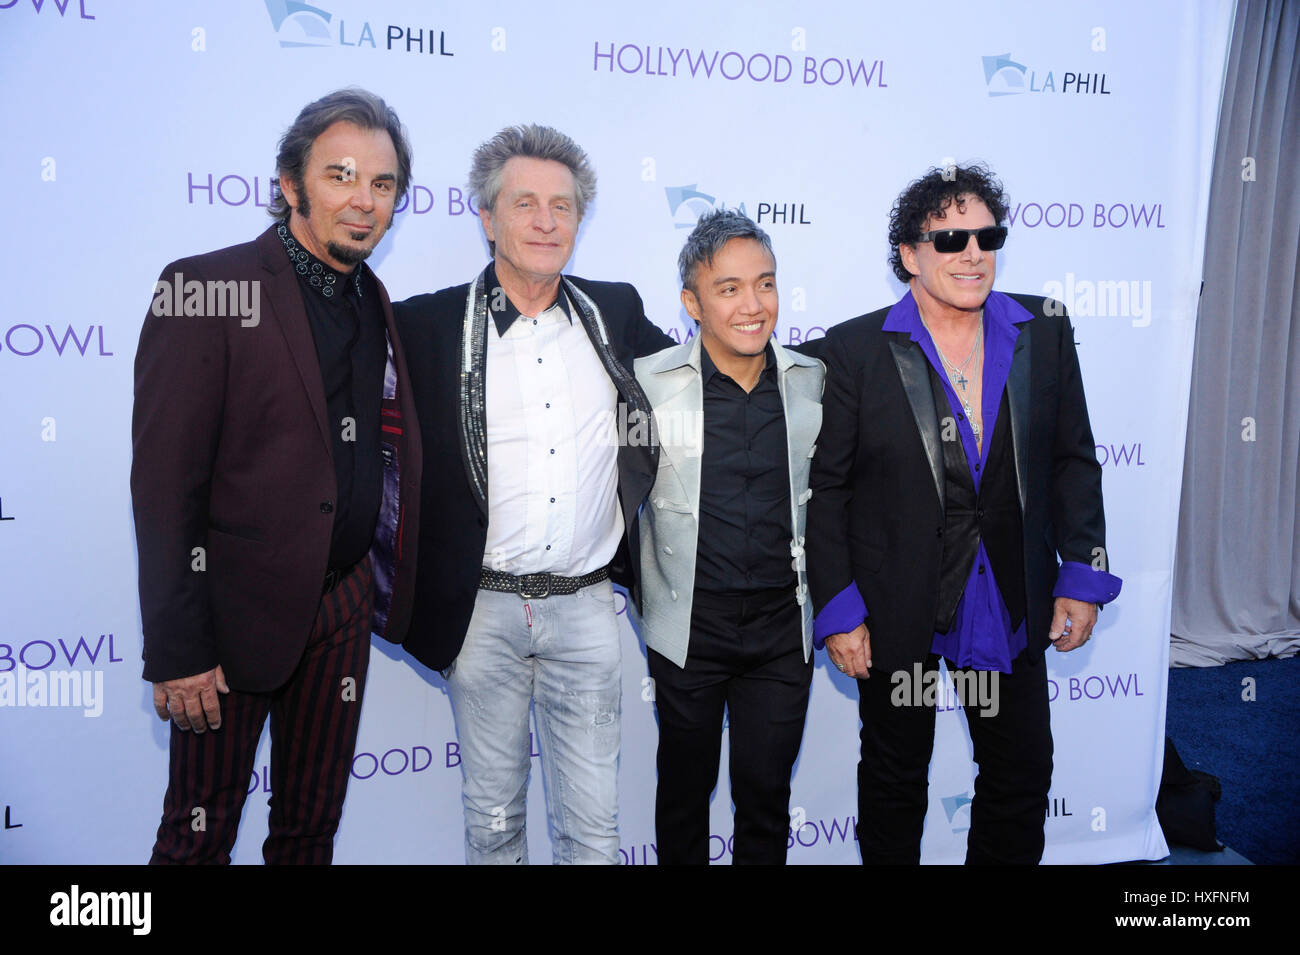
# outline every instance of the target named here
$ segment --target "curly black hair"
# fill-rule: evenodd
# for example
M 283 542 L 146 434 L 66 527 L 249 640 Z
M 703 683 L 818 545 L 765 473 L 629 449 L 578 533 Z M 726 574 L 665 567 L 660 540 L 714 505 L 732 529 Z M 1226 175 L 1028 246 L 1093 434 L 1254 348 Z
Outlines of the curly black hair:
M 1006 219 L 1009 202 L 1001 183 L 984 163 L 975 163 L 968 166 L 952 166 L 945 168 L 931 168 L 920 178 L 908 185 L 895 202 L 891 211 L 888 236 L 890 245 L 889 263 L 895 275 L 906 285 L 913 277 L 903 265 L 900 252 L 900 244 L 914 244 L 921 234 L 923 225 L 932 217 L 943 217 L 945 210 L 960 197 L 976 196 L 988 207 L 998 225 Z M 964 202 L 959 202 L 958 211 L 964 211 Z

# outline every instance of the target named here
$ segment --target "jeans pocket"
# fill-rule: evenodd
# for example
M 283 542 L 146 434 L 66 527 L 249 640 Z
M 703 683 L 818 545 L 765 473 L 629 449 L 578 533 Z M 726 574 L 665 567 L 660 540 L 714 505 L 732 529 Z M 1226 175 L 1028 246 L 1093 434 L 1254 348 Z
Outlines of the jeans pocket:
M 603 606 L 613 607 L 614 602 L 614 595 L 610 581 L 606 579 L 584 588 L 581 593 Z

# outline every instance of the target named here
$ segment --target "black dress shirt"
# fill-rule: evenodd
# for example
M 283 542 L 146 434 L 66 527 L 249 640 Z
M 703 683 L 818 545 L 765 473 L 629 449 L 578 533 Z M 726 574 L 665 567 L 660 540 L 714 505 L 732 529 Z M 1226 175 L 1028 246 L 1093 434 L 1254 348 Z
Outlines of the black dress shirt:
M 349 274 L 339 273 L 298 246 L 289 251 L 296 268 L 322 374 L 337 488 L 328 568 L 347 569 L 365 557 L 372 542 L 382 492 L 382 461 L 380 447 L 380 413 L 387 352 L 386 332 L 377 286 L 366 265 L 360 264 Z
M 754 388 L 748 393 L 734 380 L 717 369 L 702 344 L 701 359 L 704 422 L 695 588 L 713 592 L 739 592 L 796 586 L 790 547 L 792 537 L 787 435 L 774 352 L 769 345 L 765 352 L 765 365 Z

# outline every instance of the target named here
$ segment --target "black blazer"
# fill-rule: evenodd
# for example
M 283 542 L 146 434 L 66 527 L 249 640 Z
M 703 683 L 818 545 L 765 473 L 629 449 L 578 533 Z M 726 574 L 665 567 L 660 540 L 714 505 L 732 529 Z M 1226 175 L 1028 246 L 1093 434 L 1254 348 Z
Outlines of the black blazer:
M 136 355 L 131 486 L 139 562 L 139 581 L 146 680 L 156 682 L 203 673 L 220 664 L 231 687 L 251 692 L 271 691 L 287 681 L 301 658 L 317 614 L 331 541 L 336 483 L 324 386 L 301 287 L 274 225 L 254 241 L 173 262 L 162 271 L 160 282 L 250 282 L 261 306 L 255 326 L 238 317 L 145 315 Z M 421 462 L 404 359 L 385 288 L 377 281 L 391 354 L 383 402 L 383 499 L 371 553 L 375 584 L 374 631 L 399 640 L 407 622 L 415 566 L 414 539 L 405 526 L 416 525 Z M 204 547 L 203 563 L 196 563 L 195 547 Z
M 874 670 L 888 673 L 924 659 L 932 645 L 939 587 L 944 517 L 940 495 L 944 476 L 939 424 L 925 355 L 908 334 L 882 331 L 888 307 L 830 328 L 818 355 L 828 364 L 822 427 L 812 467 L 806 550 L 809 585 L 816 613 L 854 580 L 866 604 Z M 1034 316 L 1020 324 L 1007 386 L 1017 490 L 1022 511 L 1028 652 L 1038 657 L 1048 645 L 1058 558 L 1092 564 L 1105 538 L 1100 466 L 1096 459 L 1071 326 L 1062 304 L 1036 296 L 1010 295 Z
M 421 497 L 423 505 L 414 609 L 404 645 L 422 664 L 444 670 L 459 654 L 473 611 L 486 544 L 488 505 L 484 395 L 487 334 L 497 334 L 486 314 L 467 318 L 467 303 L 472 287 L 483 282 L 482 274 L 476 282 L 415 296 L 393 306 L 410 369 L 411 384 L 426 456 Z M 649 404 L 631 372 L 634 359 L 677 343 L 647 319 L 639 293 L 630 284 L 599 282 L 565 276 L 576 312 L 630 415 L 638 409 L 649 415 Z M 658 447 L 621 445 L 618 449 L 619 491 L 626 535 L 610 568 L 614 579 L 637 595 L 639 582 L 637 512 L 655 481 Z M 471 342 L 470 366 L 464 367 L 466 338 Z

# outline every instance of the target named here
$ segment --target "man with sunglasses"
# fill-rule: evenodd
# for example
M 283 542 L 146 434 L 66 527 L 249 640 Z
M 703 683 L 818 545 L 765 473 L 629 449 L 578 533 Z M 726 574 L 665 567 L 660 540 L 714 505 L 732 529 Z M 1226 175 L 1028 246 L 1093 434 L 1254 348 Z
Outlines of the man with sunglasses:
M 1007 201 L 994 175 L 979 166 L 932 169 L 902 192 L 890 214 L 891 267 L 909 291 L 895 305 L 843 323 L 828 332 L 820 357 L 828 364 L 822 429 L 812 469 L 806 552 L 817 642 L 841 671 L 858 679 L 862 727 L 857 836 L 864 864 L 919 863 L 935 717 L 934 698 L 912 684 L 932 685 L 941 657 L 954 678 L 967 715 L 977 769 L 966 863 L 1036 864 L 1042 855 L 1053 756 L 1044 650 L 1072 651 L 1089 640 L 1100 605 L 1117 597 L 1122 582 L 1107 572 L 1101 482 L 1070 323 L 1060 302 L 992 291 L 997 252 L 1005 243 Z

